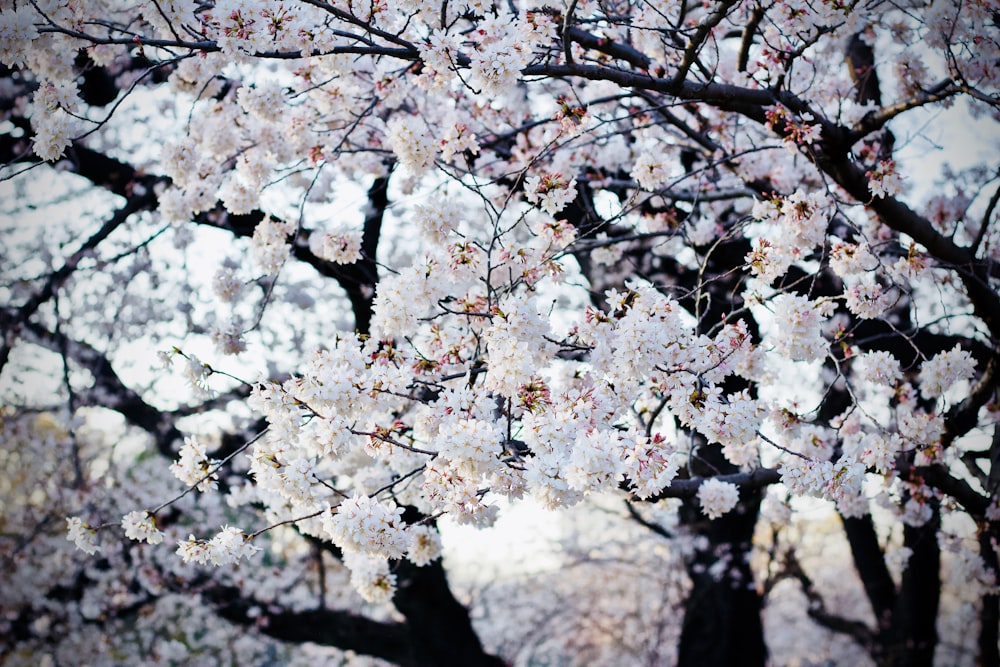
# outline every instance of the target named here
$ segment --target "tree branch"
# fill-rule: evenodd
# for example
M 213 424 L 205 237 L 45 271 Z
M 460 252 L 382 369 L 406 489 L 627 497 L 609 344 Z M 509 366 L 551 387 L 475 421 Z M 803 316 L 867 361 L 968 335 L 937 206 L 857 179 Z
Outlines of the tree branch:
M 322 609 L 295 612 L 279 608 L 244 597 L 236 587 L 221 586 L 206 591 L 203 595 L 212 605 L 221 617 L 238 624 L 255 627 L 264 634 L 286 642 L 313 642 L 383 659 L 404 667 L 418 667 L 422 664 L 413 659 L 412 650 L 405 625 L 397 622 L 379 622 L 350 612 Z
M 38 324 L 30 322 L 24 326 L 24 341 L 58 352 L 63 351 L 77 364 L 91 373 L 94 378 L 92 386 L 77 396 L 77 404 L 100 406 L 120 413 L 131 424 L 153 435 L 158 451 L 167 456 L 173 457 L 171 444 L 183 436 L 173 423 L 175 416 L 168 412 L 164 412 L 148 404 L 141 396 L 122 381 L 107 358 L 89 344 L 72 339 L 61 333 L 55 333 Z
M 749 472 L 717 475 L 712 478 L 732 484 L 744 489 L 757 489 L 781 482 L 780 474 L 776 469 L 766 468 L 760 468 Z M 666 488 L 654 496 L 647 499 L 650 503 L 665 498 L 692 498 L 696 496 L 701 485 L 707 478 L 697 478 L 693 479 L 676 479 Z
M 167 181 L 166 177 L 142 174 L 131 165 L 87 147 L 82 142 L 76 141 L 68 147 L 63 158 L 58 161 L 60 170 L 76 174 L 88 180 L 95 185 L 123 197 L 141 196 L 151 191 L 158 183 Z M 0 164 L 13 164 L 17 163 L 34 164 L 43 163 L 41 159 L 29 150 L 30 140 L 23 138 L 15 138 L 8 133 L 0 134 Z M 138 190 L 136 185 L 141 185 L 145 193 Z
M 652 532 L 666 539 L 671 539 L 675 536 L 658 524 L 647 520 L 640 514 L 631 500 L 626 499 L 625 504 L 630 517 L 635 521 Z
M 50 274 L 42 287 L 20 307 L 0 310 L 0 323 L 6 331 L 0 351 L 0 373 L 6 365 L 11 350 L 21 330 L 42 305 L 51 299 L 59 287 L 76 269 L 82 259 L 90 255 L 92 251 L 135 213 L 142 210 L 148 210 L 155 206 L 156 197 L 150 190 L 139 194 L 135 194 L 127 199 L 124 206 L 115 211 L 113 215 L 66 260 L 62 266 Z
M 851 549 L 854 562 L 875 616 L 880 635 L 890 627 L 897 596 L 895 585 L 888 571 L 871 516 L 867 514 L 860 518 L 843 518 L 843 524 Z
M 814 583 L 802 567 L 794 551 L 790 549 L 784 555 L 782 573 L 779 577 L 790 577 L 799 582 L 801 589 L 807 600 L 807 614 L 821 626 L 834 632 L 847 635 L 870 651 L 874 644 L 874 637 L 872 631 L 863 622 L 847 618 L 831 613 L 827 608 L 821 594 L 815 588 Z
M 368 333 L 372 314 L 372 303 L 378 279 L 376 256 L 381 227 L 388 204 L 388 176 L 375 179 L 368 192 L 370 202 L 366 212 L 362 242 L 362 259 L 350 265 L 339 265 L 318 257 L 310 248 L 309 240 L 314 231 L 310 229 L 300 229 L 297 237 L 293 242 L 292 252 L 297 259 L 313 267 L 319 274 L 336 280 L 346 293 L 351 304 L 357 332 Z M 220 203 L 214 208 L 195 217 L 196 223 L 229 231 L 239 237 L 251 237 L 257 224 L 267 215 L 259 210 L 240 215 L 229 214 Z

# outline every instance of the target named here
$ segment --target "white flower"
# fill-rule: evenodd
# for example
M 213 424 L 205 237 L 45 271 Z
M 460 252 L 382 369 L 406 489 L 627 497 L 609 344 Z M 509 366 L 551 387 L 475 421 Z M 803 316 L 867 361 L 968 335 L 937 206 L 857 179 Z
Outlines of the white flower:
M 866 172 L 869 182 L 869 189 L 874 196 L 879 198 L 897 195 L 902 192 L 902 180 L 896 172 L 894 160 L 881 160 L 875 169 Z
M 337 509 L 336 514 L 325 513 L 323 517 L 323 527 L 333 541 L 345 551 L 365 553 L 374 556 L 397 559 L 403 557 L 409 548 L 411 536 L 406 532 L 402 517 L 403 510 L 400 506 L 390 509 L 381 503 L 367 496 L 359 494 L 344 501 Z
M 756 400 L 750 397 L 746 390 L 729 395 L 724 403 L 707 404 L 698 423 L 699 428 L 711 442 L 719 442 L 728 447 L 740 458 L 736 452 L 741 450 L 742 446 L 755 443 L 762 410 Z M 749 460 L 731 461 L 738 465 L 749 464 Z M 756 447 L 751 447 L 751 451 L 746 453 L 752 456 Z
M 197 485 L 197 490 L 204 492 L 208 490 L 217 488 L 217 482 L 218 476 L 216 472 L 206 477 L 210 470 L 214 470 L 220 461 L 207 457 L 204 446 L 200 444 L 194 436 L 185 437 L 184 443 L 180 450 L 178 460 L 170 466 L 170 470 L 180 481 L 189 486 Z
M 446 72 L 453 68 L 453 55 L 459 51 L 459 45 L 455 37 L 443 30 L 434 30 L 425 42 L 417 45 L 422 59 L 427 68 L 439 74 Z
M 222 354 L 231 355 L 236 355 L 246 351 L 246 343 L 242 323 L 239 321 L 232 320 L 224 324 L 213 326 L 211 333 L 211 337 L 213 342 Z
M 27 65 L 27 56 L 32 48 L 32 41 L 38 37 L 38 31 L 34 24 L 38 16 L 27 2 L 11 8 L 10 4 L 5 4 L 5 10 L 0 13 L 0 62 L 11 68 L 18 68 Z
M 473 85 L 481 88 L 486 95 L 492 97 L 501 97 L 516 89 L 519 72 L 526 66 L 531 52 L 521 44 L 515 43 L 516 35 L 505 35 L 496 41 L 480 46 L 480 50 L 471 54 L 471 68 Z
M 877 351 L 863 354 L 856 361 L 855 366 L 861 379 L 872 384 L 893 387 L 902 377 L 902 372 L 899 363 L 891 353 L 886 351 Z
M 433 164 L 437 153 L 437 142 L 419 117 L 411 115 L 396 115 L 386 124 L 388 142 L 401 164 L 405 166 L 413 175 L 418 177 L 425 174 Z
M 452 162 L 455 156 L 463 154 L 467 152 L 472 155 L 478 155 L 480 150 L 476 136 L 473 132 L 469 131 L 467 125 L 460 123 L 455 123 L 448 126 L 442 139 L 441 148 L 442 159 L 447 162 Z
M 657 190 L 668 182 L 670 178 L 669 168 L 660 160 L 656 158 L 651 150 L 642 153 L 635 161 L 630 175 L 638 184 L 644 190 L 652 192 Z
M 781 247 L 764 238 L 753 238 L 752 243 L 753 250 L 745 256 L 744 261 L 752 274 L 768 285 L 786 273 L 794 260 L 794 256 Z
M 713 478 L 701 482 L 697 495 L 704 514 L 711 519 L 720 517 L 727 513 L 735 507 L 739 499 L 739 491 L 736 485 Z
M 941 395 L 957 382 L 971 380 L 974 374 L 976 363 L 972 355 L 963 350 L 957 344 L 952 350 L 941 352 L 922 364 L 920 378 L 920 388 L 923 398 L 935 398 Z
M 780 201 L 779 205 L 781 213 L 779 220 L 792 245 L 811 249 L 823 243 L 827 226 L 831 216 L 831 203 L 824 192 L 814 192 L 807 195 L 802 190 L 798 190 Z
M 829 265 L 841 279 L 874 270 L 877 266 L 877 260 L 871 253 L 869 246 L 865 243 L 856 244 L 840 242 L 833 245 L 830 252 Z
M 268 121 L 275 121 L 279 120 L 284 109 L 286 101 L 284 96 L 284 92 L 280 85 L 274 81 L 259 82 L 254 86 L 241 86 L 237 92 L 237 100 L 242 109 L 255 117 Z
M 213 277 L 212 287 L 215 295 L 221 300 L 227 303 L 232 303 L 238 298 L 243 289 L 243 281 L 239 279 L 233 267 L 224 267 L 217 272 Z
M 291 251 L 287 238 L 296 232 L 295 226 L 289 223 L 277 221 L 267 215 L 255 228 L 251 243 L 250 250 L 255 263 L 268 275 L 277 275 Z
M 791 294 L 781 294 L 773 300 L 776 329 L 774 344 L 778 353 L 792 360 L 814 361 L 824 358 L 829 344 L 822 338 L 821 327 L 825 319 L 821 307 L 804 296 Z
M 786 197 L 776 196 L 769 199 L 755 201 L 751 214 L 755 220 L 767 223 L 775 244 L 795 256 L 803 255 L 824 242 L 829 220 L 832 216 L 832 203 L 823 191 L 807 194 L 800 189 Z
M 244 558 L 248 558 L 260 550 L 249 542 L 250 538 L 240 530 L 234 527 L 224 526 L 220 532 L 208 543 L 209 558 L 215 566 L 233 564 Z
M 886 437 L 878 433 L 872 433 L 864 436 L 859 445 L 859 457 L 862 462 L 882 474 L 886 474 L 895 468 L 895 458 L 902 447 L 902 443 L 898 435 L 894 434 Z
M 451 467 L 460 475 L 471 478 L 489 472 L 498 459 L 502 437 L 489 421 L 476 419 L 451 419 L 441 425 L 437 439 L 440 455 L 449 461 Z
M 256 189 L 245 182 L 235 174 L 230 174 L 223 182 L 218 191 L 218 197 L 229 212 L 236 215 L 243 215 L 251 213 L 259 204 L 259 195 Z
M 168 369 L 171 367 L 174 357 L 177 353 L 177 349 L 175 348 L 169 351 L 160 350 L 156 353 L 158 362 L 163 369 Z
M 128 513 L 122 519 L 121 524 L 127 537 L 132 540 L 148 542 L 150 544 L 158 544 L 162 542 L 164 533 L 157 528 L 153 515 L 148 510 L 140 510 Z
M 194 355 L 188 355 L 186 362 L 183 366 L 183 370 L 190 387 L 196 395 L 203 398 L 207 398 L 213 396 L 213 391 L 208 383 L 208 378 L 211 373 L 211 368 L 202 362 Z
M 93 554 L 100 551 L 100 547 L 97 543 L 96 538 L 96 531 L 78 517 L 67 517 L 67 539 L 75 543 L 75 547 L 88 554 Z
M 436 529 L 431 526 L 424 525 L 410 526 L 408 530 L 412 539 L 410 547 L 406 555 L 407 559 L 419 566 L 424 566 L 441 556 L 442 546 L 440 535 Z
M 200 157 L 196 141 L 190 137 L 185 136 L 178 139 L 168 139 L 162 144 L 160 157 L 164 173 L 169 176 L 178 188 L 186 188 L 191 181 L 197 177 Z
M 590 433 L 581 434 L 574 444 L 569 464 L 564 473 L 566 479 L 571 487 L 584 492 L 615 489 L 622 479 L 625 471 L 623 459 L 626 443 L 622 440 L 617 431 L 593 429 Z
M 55 161 L 61 157 L 77 132 L 77 125 L 74 119 L 63 111 L 57 109 L 50 111 L 40 111 L 32 120 L 32 124 L 35 134 L 33 138 L 33 150 L 43 161 Z
M 863 319 L 874 319 L 883 314 L 895 301 L 891 293 L 884 290 L 880 284 L 874 283 L 860 283 L 846 289 L 844 295 L 847 307 L 851 312 Z
M 349 264 L 359 261 L 362 257 L 362 244 L 363 236 L 361 230 L 349 230 L 338 233 L 312 234 L 309 240 L 310 250 L 317 256 L 325 260 L 339 264 Z
M 941 414 L 933 413 L 928 413 L 917 411 L 913 411 L 904 406 L 900 406 L 897 410 L 897 427 L 901 436 L 920 446 L 930 446 L 938 443 L 944 430 L 944 420 Z
M 198 540 L 192 534 L 188 539 L 179 543 L 176 552 L 184 562 L 192 562 L 204 565 L 210 563 L 217 566 L 237 564 L 241 559 L 249 558 L 261 549 L 252 545 L 248 536 L 235 527 L 223 526 L 221 531 L 209 541 Z
M 79 94 L 75 83 L 71 81 L 60 81 L 54 82 L 42 81 L 35 93 L 33 100 L 34 109 L 38 112 L 52 112 L 58 109 L 72 112 L 77 110 L 79 102 Z
M 634 446 L 625 452 L 624 462 L 626 475 L 633 485 L 635 495 L 642 500 L 657 494 L 669 485 L 677 475 L 678 463 L 676 453 L 663 442 L 663 437 L 657 434 L 651 439 L 644 437 L 638 438 Z
M 207 544 L 203 541 L 196 539 L 193 535 L 189 535 L 188 539 L 178 543 L 177 553 L 186 564 L 192 562 L 203 565 L 208 563 L 209 555 L 209 550 Z
M 811 496 L 822 496 L 826 481 L 833 478 L 833 464 L 829 461 L 818 461 L 807 460 L 794 456 L 790 456 L 781 463 L 781 481 L 793 494 Z
M 384 603 L 391 601 L 396 589 L 396 576 L 390 572 L 388 561 L 384 558 L 369 556 L 357 553 L 345 552 L 343 561 L 351 573 L 351 583 L 365 601 L 373 603 Z
M 564 209 L 566 205 L 574 200 L 577 193 L 575 176 L 568 180 L 560 173 L 535 174 L 529 175 L 525 182 L 525 195 L 527 200 L 538 205 L 548 213 L 554 215 Z

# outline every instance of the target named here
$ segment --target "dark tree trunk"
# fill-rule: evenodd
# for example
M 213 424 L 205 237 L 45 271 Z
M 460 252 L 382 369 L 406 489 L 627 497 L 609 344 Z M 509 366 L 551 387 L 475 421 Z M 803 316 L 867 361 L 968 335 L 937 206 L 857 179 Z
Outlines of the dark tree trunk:
M 679 651 L 678 667 L 704 667 L 740 665 L 746 667 L 766 665 L 767 653 L 761 620 L 762 600 L 755 587 L 752 573 L 747 562 L 761 498 L 761 489 L 743 489 L 739 506 L 731 512 L 707 524 L 708 549 L 698 551 L 689 570 L 693 586 L 686 604 Z M 720 574 L 712 569 L 719 566 L 720 558 L 725 559 L 725 565 Z
M 419 567 L 407 560 L 395 561 L 394 572 L 397 578 L 397 589 L 393 599 L 394 606 L 405 618 L 405 626 L 409 639 L 413 664 L 423 667 L 505 667 L 503 661 L 485 651 L 471 622 L 468 610 L 452 593 L 442 562 L 438 559 L 429 565 Z M 427 518 L 412 507 L 405 507 L 404 519 L 409 523 L 416 523 Z
M 497 657 L 486 653 L 471 623 L 468 610 L 452 595 L 441 560 L 423 567 L 417 567 L 406 561 L 401 561 L 397 570 L 397 591 L 393 601 L 396 608 L 405 618 L 414 664 L 423 667 L 504 667 L 505 663 Z
M 710 522 L 701 513 L 696 500 L 686 500 L 681 521 L 707 540 L 707 547 L 697 552 L 688 569 L 693 586 L 686 604 L 679 650 L 679 667 L 704 667 L 738 665 L 750 667 L 764 666 L 768 658 L 761 617 L 763 602 L 756 588 L 747 560 L 763 494 L 762 489 L 743 489 L 737 509 Z M 708 334 L 730 313 L 744 306 L 739 295 L 742 273 L 726 271 L 728 267 L 741 265 L 751 246 L 746 238 L 737 238 L 703 250 L 705 254 L 705 274 L 719 277 L 702 285 L 699 273 L 668 257 L 661 257 L 642 245 L 628 251 L 622 261 L 628 268 L 621 271 L 612 268 L 609 276 L 583 252 L 574 254 L 591 286 L 591 300 L 595 307 L 604 308 L 603 291 L 612 287 L 623 289 L 619 281 L 623 275 L 641 276 L 669 292 L 673 286 L 683 308 L 699 318 L 699 333 Z M 600 230 L 614 238 L 616 230 L 600 219 L 593 206 L 592 193 L 581 178 L 577 197 L 562 213 L 576 227 L 582 238 L 592 237 Z M 739 472 L 739 468 L 726 460 L 720 445 L 701 446 L 689 472 L 695 477 Z M 740 378 L 732 377 L 722 387 L 725 394 L 754 388 Z M 759 340 L 756 321 L 745 316 L 750 335 Z M 719 570 L 719 560 L 724 558 L 726 566 Z
M 937 503 L 933 503 L 934 515 L 928 522 L 918 527 L 904 526 L 904 545 L 913 551 L 902 577 L 900 592 L 897 598 L 889 644 L 886 648 L 885 659 L 881 664 L 894 667 L 932 667 L 938 638 L 936 630 L 940 593 L 940 550 L 937 540 L 937 533 L 941 523 Z
M 707 549 L 698 551 L 689 569 L 693 587 L 687 602 L 680 643 L 678 667 L 708 667 L 734 665 L 753 667 L 766 665 L 767 653 L 761 618 L 763 601 L 756 588 L 748 560 L 763 493 L 762 489 L 743 488 L 740 492 L 740 502 L 734 510 L 719 518 L 705 522 L 696 499 L 688 501 L 686 516 L 698 533 L 708 538 Z M 712 328 L 730 313 L 744 305 L 738 297 L 741 275 L 724 273 L 723 265 L 734 261 L 737 266 L 750 250 L 749 240 L 737 239 L 715 247 L 705 260 L 709 270 L 726 277 L 704 285 L 701 290 L 710 297 L 702 307 L 699 333 L 710 334 Z M 689 466 L 692 475 L 707 476 L 739 472 L 739 468 L 726 459 L 719 444 L 698 447 L 697 457 Z M 740 377 L 730 376 L 722 388 L 725 394 L 747 389 L 755 396 L 755 388 Z M 692 313 L 697 313 L 696 293 L 680 302 Z M 760 340 L 756 322 L 751 318 L 744 318 L 753 337 Z
M 994 667 L 1000 664 L 1000 645 L 998 645 L 998 635 L 1000 635 L 1000 595 L 995 594 L 984 596 L 980 616 L 981 623 L 978 637 L 979 655 L 977 663 L 978 667 Z M 992 544 L 990 534 L 984 531 L 980 536 L 980 553 L 987 567 L 993 571 L 1000 573 L 1000 564 Z

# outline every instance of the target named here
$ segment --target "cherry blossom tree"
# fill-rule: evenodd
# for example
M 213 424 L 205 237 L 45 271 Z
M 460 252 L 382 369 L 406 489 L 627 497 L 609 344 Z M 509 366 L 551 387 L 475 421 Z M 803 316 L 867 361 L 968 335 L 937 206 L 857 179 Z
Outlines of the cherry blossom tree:
M 497 665 L 542 659 L 565 664 L 763 665 L 770 655 L 812 660 L 776 626 L 794 600 L 816 629 L 836 638 L 826 659 L 883 665 L 998 664 L 1000 496 L 1000 235 L 996 121 L 1000 120 L 1000 14 L 989 0 L 910 2 L 573 0 L 558 3 L 299 0 L 0 0 L 0 199 L 4 208 L 0 371 L 3 384 L 3 664 L 107 663 Z M 614 530 L 568 542 L 564 572 L 513 577 L 478 591 L 458 589 L 442 558 L 441 526 L 471 525 L 486 531 L 506 509 L 530 501 L 552 510 L 615 507 Z M 813 551 L 832 533 L 843 552 L 834 562 Z M 617 595 L 589 594 L 603 571 Z M 961 148 L 957 135 L 968 129 L 983 147 Z M 803 519 L 816 511 L 835 518 L 835 526 Z

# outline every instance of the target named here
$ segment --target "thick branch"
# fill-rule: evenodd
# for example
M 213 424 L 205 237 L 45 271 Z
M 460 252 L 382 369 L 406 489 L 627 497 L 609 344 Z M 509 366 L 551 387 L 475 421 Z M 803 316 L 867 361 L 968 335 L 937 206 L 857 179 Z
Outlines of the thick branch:
M 145 190 L 150 191 L 163 177 L 148 176 L 140 173 L 131 165 L 89 148 L 80 142 L 74 142 L 67 149 L 63 157 L 59 161 L 59 170 L 76 174 L 88 180 L 95 185 L 123 197 L 130 197 L 137 193 L 136 184 L 141 184 Z M 8 133 L 0 134 L 0 164 L 8 165 L 17 163 L 32 164 L 42 163 L 41 159 L 28 149 L 30 142 L 23 138 L 14 138 Z
M 958 501 L 967 512 L 975 517 L 983 517 L 989 504 L 989 500 L 974 490 L 967 481 L 954 477 L 944 466 L 936 464 L 929 466 L 915 467 L 911 469 L 913 474 L 919 477 L 927 484 L 945 493 Z M 902 467 L 900 471 L 903 475 L 908 471 Z
M 852 145 L 866 136 L 881 129 L 892 119 L 909 110 L 945 99 L 952 96 L 957 92 L 949 78 L 908 99 L 866 114 L 851 130 L 847 141 Z
M 929 221 L 893 197 L 872 197 L 864 169 L 849 160 L 848 130 L 822 120 L 823 148 L 815 154 L 817 165 L 859 202 L 867 203 L 891 229 L 911 237 L 926 248 L 933 257 L 955 269 L 960 276 L 978 317 L 989 327 L 995 339 L 1000 340 L 1000 298 L 988 283 L 988 275 L 981 263 L 977 263 L 969 249 L 961 247 L 949 238 L 937 232 Z M 668 80 L 645 74 L 594 65 L 575 64 L 559 65 L 541 64 L 527 67 L 522 73 L 531 76 L 569 77 L 608 81 L 630 88 L 663 92 L 685 100 L 704 102 L 723 110 L 733 111 L 760 123 L 766 122 L 765 109 L 779 102 L 796 114 L 810 113 L 817 118 L 822 117 L 795 95 L 784 91 L 754 90 L 726 84 L 711 83 L 699 84 L 687 81 Z M 875 83 L 869 72 L 864 81 Z
M 1000 595 L 992 594 L 983 597 L 980 619 L 981 623 L 978 640 L 979 650 L 977 665 L 984 667 L 992 665 L 1000 665 L 1000 617 Z M 1000 563 L 989 532 L 983 531 L 979 536 L 980 555 L 986 567 L 996 573 L 1000 574 Z
M 945 431 L 941 438 L 942 446 L 947 447 L 956 440 L 975 428 L 978 423 L 978 416 L 981 408 L 997 395 L 996 373 L 999 359 L 995 356 L 989 359 L 987 365 L 978 381 L 972 388 L 967 397 L 948 411 L 945 416 Z
M 696 59 L 698 52 L 710 35 L 712 30 L 724 19 L 731 8 L 737 4 L 738 0 L 724 0 L 717 5 L 714 11 L 701 21 L 694 34 L 685 47 L 683 59 L 673 77 L 673 82 L 680 83 L 684 81 Z
M 275 610 L 273 606 L 242 597 L 238 589 L 231 587 L 219 587 L 205 594 L 220 616 L 235 623 L 255 627 L 265 634 L 286 642 L 313 642 L 383 659 L 404 667 L 418 667 L 419 663 L 413 659 L 405 625 L 400 623 L 375 621 L 349 612 L 323 609 L 296 612 L 282 609 Z
M 892 641 L 887 647 L 889 663 L 917 667 L 931 667 L 934 663 L 934 649 L 937 643 L 936 625 L 941 587 L 940 574 L 940 549 L 937 539 L 937 533 L 940 526 L 939 510 L 934 502 L 932 518 L 922 526 L 903 525 L 904 545 L 913 552 L 903 573 L 897 605 L 894 611 Z
M 571 41 L 575 42 L 588 49 L 598 51 L 643 70 L 647 69 L 652 62 L 646 55 L 629 45 L 599 37 L 577 27 L 571 27 L 565 33 L 565 37 Z
M 871 516 L 866 515 L 860 518 L 843 518 L 843 524 L 850 545 L 855 566 L 860 577 L 878 624 L 880 634 L 888 628 L 892 621 L 892 614 L 896 601 L 896 589 L 886 565 Z
M 121 413 L 129 424 L 139 427 L 153 436 L 158 450 L 168 456 L 173 456 L 171 444 L 182 436 L 174 424 L 174 415 L 151 406 L 136 392 L 127 386 L 118 376 L 109 360 L 101 353 L 90 345 L 50 331 L 37 323 L 28 323 L 24 330 L 25 342 L 39 345 L 54 351 L 64 351 L 75 363 L 89 371 L 94 379 L 92 386 L 77 397 L 79 403 L 97 405 Z
M 437 667 L 503 667 L 503 661 L 485 652 L 470 619 L 468 609 L 456 599 L 451 589 L 442 563 L 439 559 L 425 566 L 417 566 L 407 560 L 397 561 L 394 568 L 397 576 L 397 590 L 393 600 L 395 607 L 405 618 L 413 655 L 418 664 Z M 411 525 L 428 518 L 413 507 L 405 507 L 404 520 Z
M 90 255 L 95 248 L 138 211 L 150 209 L 155 205 L 156 198 L 151 190 L 129 197 L 123 207 L 115 211 L 113 215 L 66 260 L 62 266 L 50 274 L 42 287 L 30 298 L 18 308 L 0 310 L 0 323 L 6 332 L 0 351 L 0 373 L 6 365 L 12 347 L 20 331 L 43 304 L 50 300 L 61 285 L 76 269 L 82 259 Z
M 712 477 L 722 482 L 734 484 L 743 489 L 758 489 L 780 482 L 780 474 L 776 469 L 766 468 L 760 468 L 750 472 L 718 475 Z M 654 502 L 663 498 L 692 498 L 696 496 L 701 485 L 707 478 L 698 478 L 694 479 L 675 479 L 670 485 L 655 496 L 647 500 Z
M 53 33 L 62 34 L 82 40 L 94 45 L 115 45 L 132 47 L 136 45 L 167 49 L 179 49 L 196 53 L 208 53 L 219 52 L 223 49 L 215 42 L 210 40 L 192 41 L 135 37 L 103 37 L 59 26 L 46 26 L 39 29 L 39 33 Z M 288 60 L 338 54 L 382 56 L 387 56 L 410 60 L 416 60 L 419 56 L 417 49 L 411 46 L 395 48 L 384 46 L 359 44 L 335 46 L 323 51 L 315 50 L 311 52 L 295 51 L 270 51 L 256 52 L 252 54 L 255 58 Z M 392 41 L 407 44 L 403 40 L 393 39 Z
M 861 645 L 870 650 L 874 643 L 874 637 L 868 626 L 861 622 L 834 614 L 829 611 L 821 594 L 816 590 L 813 582 L 801 565 L 793 550 L 785 554 L 783 565 L 783 575 L 793 578 L 799 582 L 801 590 L 806 597 L 808 605 L 807 610 L 808 615 L 821 626 L 835 632 L 849 636 Z

